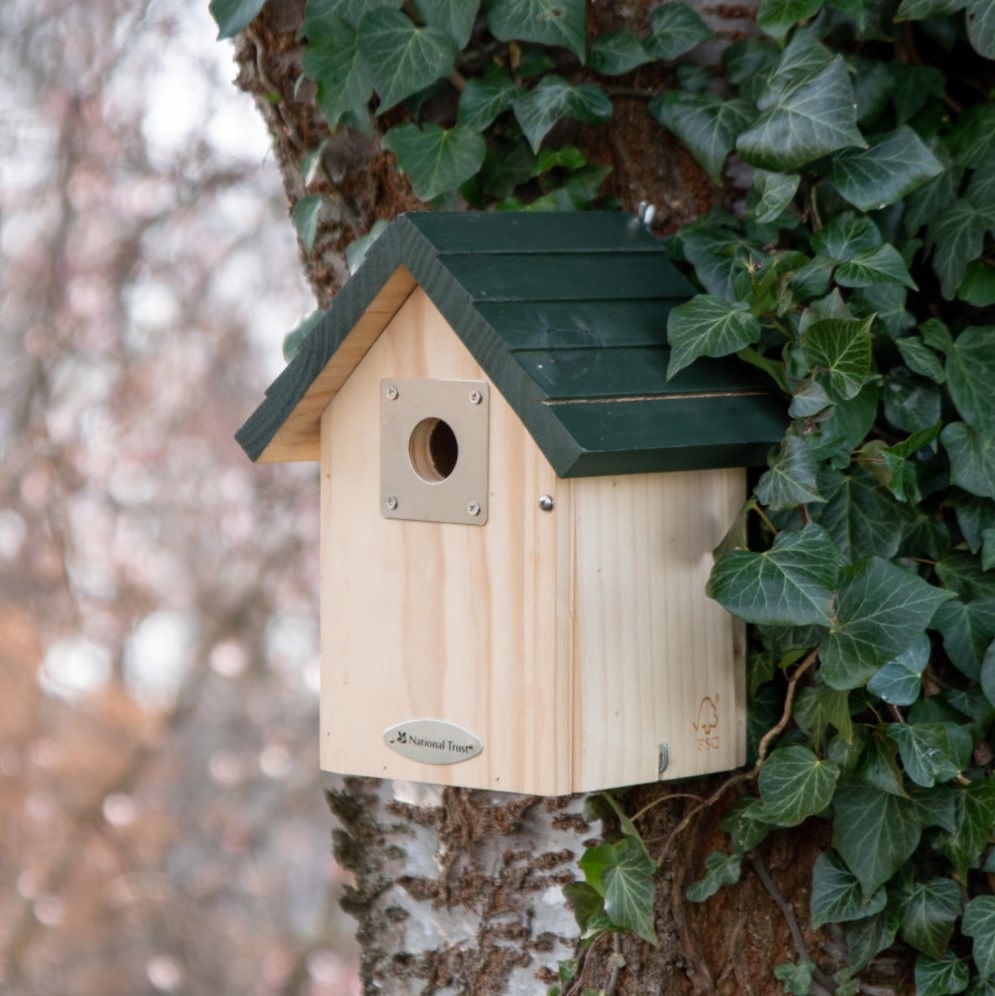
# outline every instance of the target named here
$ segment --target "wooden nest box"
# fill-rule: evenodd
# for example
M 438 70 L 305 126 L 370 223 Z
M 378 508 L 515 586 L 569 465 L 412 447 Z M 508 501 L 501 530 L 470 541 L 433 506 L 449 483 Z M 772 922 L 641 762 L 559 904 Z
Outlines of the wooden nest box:
M 631 216 L 617 214 L 424 214 L 401 216 L 389 226 L 237 436 L 250 458 L 263 462 L 321 461 L 321 767 L 344 773 L 556 796 L 730 769 L 745 763 L 744 639 L 740 625 L 704 593 L 712 553 L 745 500 L 745 466 L 762 463 L 785 423 L 781 408 L 742 364 L 708 361 L 666 380 L 668 311 L 693 293 L 654 238 Z

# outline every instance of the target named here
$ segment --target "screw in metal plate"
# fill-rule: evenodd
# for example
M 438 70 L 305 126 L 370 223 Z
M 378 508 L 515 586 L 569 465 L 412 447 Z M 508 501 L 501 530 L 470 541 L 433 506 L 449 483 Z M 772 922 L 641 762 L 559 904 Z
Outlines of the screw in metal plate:
M 385 394 L 388 400 L 396 400 L 398 396 L 398 390 L 395 385 L 391 385 L 387 387 Z
M 472 405 L 479 405 L 482 400 L 482 395 L 480 391 L 476 390 L 472 390 L 469 395 L 469 400 Z
M 541 510 L 547 512 L 552 511 L 555 505 L 554 499 L 549 494 L 542 494 L 538 500 L 538 505 Z
M 385 500 L 384 504 L 387 511 L 393 511 L 397 509 L 398 503 L 397 498 L 393 496 L 388 496 Z
M 472 516 L 478 516 L 481 511 L 481 506 L 478 501 L 472 500 L 467 503 L 466 509 L 468 514 Z

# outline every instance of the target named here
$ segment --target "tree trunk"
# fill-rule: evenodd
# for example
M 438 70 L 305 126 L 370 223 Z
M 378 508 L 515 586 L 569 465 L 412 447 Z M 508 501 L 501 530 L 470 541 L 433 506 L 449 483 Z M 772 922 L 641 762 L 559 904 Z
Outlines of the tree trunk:
M 744 864 L 742 880 L 699 905 L 685 901 L 685 888 L 703 873 L 706 854 L 725 845 L 718 820 L 738 796 L 725 777 L 638 787 L 623 797 L 627 813 L 647 809 L 638 826 L 654 857 L 663 856 L 656 897 L 657 948 L 631 935 L 604 935 L 585 953 L 560 888 L 579 875 L 577 860 L 612 824 L 586 817 L 583 798 L 549 799 L 350 778 L 340 779 L 328 797 L 336 820 L 335 855 L 356 876 L 343 904 L 358 921 L 363 983 L 370 994 L 533 994 L 557 984 L 557 963 L 576 958 L 580 971 L 565 992 L 602 991 L 621 994 L 781 993 L 772 972 L 779 963 L 812 959 L 820 967 L 813 993 L 832 985 L 829 976 L 847 962 L 843 937 L 808 928 L 808 895 L 813 859 L 829 840 L 818 823 L 768 838 Z M 424 206 L 375 138 L 343 128 L 331 135 L 314 102 L 313 85 L 302 79 L 300 29 L 304 0 L 272 0 L 237 42 L 238 85 L 253 95 L 273 135 L 275 152 L 291 205 L 307 192 L 323 194 L 332 202 L 312 252 L 301 259 L 320 306 L 325 307 L 346 278 L 345 248 L 379 219 Z M 614 80 L 614 118 L 602 129 L 574 126 L 569 138 L 592 162 L 613 167 L 605 190 L 631 212 L 644 199 L 656 206 L 654 229 L 666 233 L 735 195 L 715 185 L 682 147 L 645 112 L 646 99 L 666 83 L 667 69 L 658 63 Z M 640 0 L 624 6 L 598 3 L 589 7 L 589 35 L 644 22 L 654 3 Z M 912 992 L 907 960 L 881 958 L 866 975 L 875 981 L 870 993 Z M 721 37 L 732 38 L 749 29 L 752 6 L 698 6 Z M 323 176 L 307 186 L 300 161 L 324 141 Z

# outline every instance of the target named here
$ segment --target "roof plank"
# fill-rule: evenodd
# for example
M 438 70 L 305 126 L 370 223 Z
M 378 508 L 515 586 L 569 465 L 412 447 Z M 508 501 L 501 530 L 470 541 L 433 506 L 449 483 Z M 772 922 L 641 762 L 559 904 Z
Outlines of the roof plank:
M 403 215 L 394 220 L 367 253 L 366 258 L 236 437 L 252 459 L 274 461 L 316 458 L 322 412 L 416 285 L 421 286 L 521 420 L 560 477 L 763 464 L 769 446 L 779 440 L 786 424 L 786 408 L 757 371 L 733 360 L 699 362 L 667 381 L 666 321 L 671 308 L 695 292 L 667 258 L 661 244 L 635 219 L 619 213 L 554 214 L 464 212 Z

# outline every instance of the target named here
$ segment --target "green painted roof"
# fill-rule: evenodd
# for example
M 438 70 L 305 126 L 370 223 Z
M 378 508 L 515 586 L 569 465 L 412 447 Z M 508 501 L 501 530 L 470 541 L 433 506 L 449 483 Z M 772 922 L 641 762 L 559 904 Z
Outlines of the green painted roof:
M 396 218 L 369 250 L 363 264 L 336 297 L 329 311 L 303 342 L 297 355 L 269 389 L 265 400 L 235 436 L 253 461 L 261 456 L 386 283 L 402 267 L 409 271 L 523 422 L 555 470 L 561 477 L 601 475 L 764 464 L 769 447 L 781 438 L 786 424 L 785 407 L 758 373 L 736 360 L 698 362 L 667 381 L 666 323 L 670 309 L 696 292 L 670 262 L 660 244 L 635 217 L 619 213 L 539 214 L 535 213 L 413 213 Z

